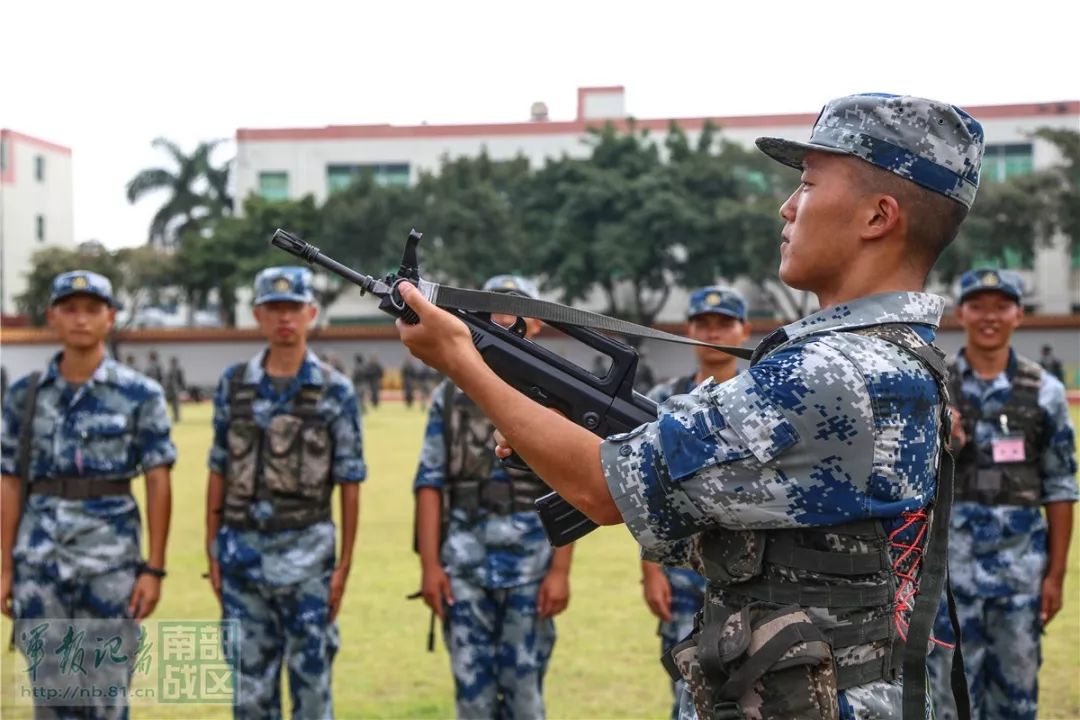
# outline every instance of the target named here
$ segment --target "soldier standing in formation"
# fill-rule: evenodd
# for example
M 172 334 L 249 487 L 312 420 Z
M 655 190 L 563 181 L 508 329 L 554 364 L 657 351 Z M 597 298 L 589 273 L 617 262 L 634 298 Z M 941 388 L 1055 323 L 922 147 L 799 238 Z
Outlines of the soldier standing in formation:
M 169 365 L 165 375 L 165 383 L 164 387 L 167 400 L 171 407 L 174 423 L 180 422 L 180 405 L 181 393 L 185 391 L 186 385 L 183 370 L 180 366 L 176 356 L 171 356 L 169 360 Z
M 207 545 L 212 586 L 222 605 L 224 619 L 240 621 L 241 650 L 235 673 L 234 717 L 241 718 L 280 717 L 281 663 L 286 662 L 293 710 L 295 717 L 332 719 L 331 663 L 339 645 L 336 623 L 352 561 L 359 509 L 359 484 L 365 476 L 359 412 L 350 380 L 320 361 L 307 346 L 307 333 L 316 317 L 310 270 L 300 267 L 275 267 L 262 271 L 255 280 L 255 316 L 269 346 L 249 361 L 227 369 L 219 382 L 215 397 L 207 508 Z M 335 527 L 330 517 L 333 486 L 339 486 L 342 523 L 340 556 L 335 566 Z
M 148 356 L 148 361 L 146 371 L 146 375 L 152 379 L 160 385 L 164 385 L 164 372 L 159 359 L 157 351 L 151 351 Z
M 550 490 L 534 473 L 503 468 L 495 459 L 491 439 L 494 427 L 470 399 L 449 380 L 436 387 L 428 417 L 420 463 L 415 482 L 417 513 L 417 544 L 422 570 L 422 597 L 442 621 L 455 683 L 458 718 L 544 718 L 542 683 L 555 640 L 554 616 L 565 610 L 569 599 L 569 574 L 572 546 L 552 550 L 532 502 Z M 504 275 L 491 278 L 483 288 L 536 296 L 535 286 L 520 277 Z M 491 320 L 509 327 L 516 318 L 494 315 Z M 527 336 L 535 335 L 541 323 L 527 319 Z
M 365 364 L 361 354 L 358 353 L 354 355 L 353 373 L 351 377 L 352 383 L 359 407 L 362 412 L 365 408 L 366 385 Z
M 111 358 L 106 353 L 105 340 L 116 318 L 110 280 L 96 273 L 76 269 L 54 278 L 47 321 L 58 334 L 63 347 L 43 371 L 17 380 L 4 400 L 2 447 L 2 604 L 4 614 L 16 619 L 63 618 L 78 620 L 142 620 L 152 613 L 160 598 L 171 509 L 170 470 L 176 458 L 161 386 Z M 148 561 L 142 560 L 140 511 L 131 493 L 131 480 L 140 473 L 145 474 L 149 548 Z M 106 695 L 90 714 L 96 717 L 127 717 L 126 698 L 111 700 L 111 705 Z M 61 717 L 79 716 L 91 708 L 50 708 Z M 108 677 L 126 686 L 130 679 L 130 670 Z M 39 706 L 38 714 L 51 714 Z
M 378 408 L 380 401 L 381 384 L 384 374 L 384 370 L 376 355 L 372 354 L 365 367 L 364 372 L 364 377 L 366 381 L 371 403 L 373 409 Z
M 1041 632 L 1062 607 L 1064 578 L 1077 490 L 1074 435 L 1063 385 L 1056 377 L 1011 348 L 1011 336 L 1023 319 L 1019 279 L 1010 273 L 984 268 L 967 272 L 961 277 L 957 314 L 965 332 L 965 344 L 950 369 L 950 398 L 955 411 L 953 448 L 956 453 L 956 502 L 951 520 L 948 561 L 961 624 L 963 652 L 974 718 L 1036 718 Z M 931 658 L 938 718 L 955 717 L 948 690 L 949 651 L 935 650 Z M 941 613 L 936 631 L 939 637 L 954 641 L 945 613 Z
M 403 396 L 404 401 L 407 408 L 411 408 L 414 401 L 416 389 L 418 371 L 410 360 L 406 359 L 402 365 L 400 373 L 401 377 Z
M 644 598 L 651 611 L 659 618 L 662 654 L 666 654 L 678 643 L 692 635 L 695 615 L 704 603 L 705 579 L 695 570 L 685 567 L 665 567 L 644 559 L 641 563 Z M 705 287 L 695 290 L 690 296 L 687 315 L 688 337 L 707 343 L 735 346 L 742 345 L 750 336 L 745 298 L 735 290 L 721 287 Z M 696 372 L 656 385 L 647 395 L 660 404 L 674 395 L 687 394 L 710 378 L 717 383 L 726 382 L 735 376 L 737 368 L 736 358 L 720 351 L 699 346 L 694 348 L 697 359 Z M 683 682 L 679 680 L 671 682 L 675 698 L 672 709 L 672 720 L 678 719 L 680 698 Z
M 903 706 L 919 717 L 927 712 L 924 663 L 935 592 L 917 596 L 917 586 L 942 583 L 943 542 L 931 542 L 930 573 L 921 572 L 928 509 L 936 496 L 946 422 L 944 361 L 932 343 L 945 302 L 921 291 L 931 267 L 954 237 L 976 194 L 983 146 L 982 127 L 956 106 L 909 96 L 862 94 L 833 100 L 824 107 L 807 142 L 761 137 L 756 143 L 768 156 L 802 171 L 800 184 L 779 211 L 784 220 L 779 278 L 791 287 L 815 293 L 823 310 L 774 332 L 758 347 L 749 369 L 724 383 L 706 383 L 659 406 L 659 420 L 604 440 L 511 388 L 484 363 L 466 326 L 406 283 L 400 294 L 420 317 L 417 326 L 398 321 L 399 334 L 415 356 L 446 373 L 505 434 L 499 456 L 515 451 L 555 490 L 601 525 L 625 522 L 650 559 L 665 565 L 699 562 L 709 582 L 701 625 L 668 656 L 668 670 L 688 682 L 681 702 L 704 719 L 739 716 L 822 718 L 899 717 Z

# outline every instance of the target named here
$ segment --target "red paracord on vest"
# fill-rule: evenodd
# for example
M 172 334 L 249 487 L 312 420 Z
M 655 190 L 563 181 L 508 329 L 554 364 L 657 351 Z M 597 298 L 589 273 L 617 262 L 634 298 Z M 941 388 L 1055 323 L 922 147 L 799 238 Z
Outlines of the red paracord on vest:
M 904 615 L 913 609 L 914 599 L 918 590 L 918 571 L 922 561 L 923 547 L 928 530 L 927 515 L 924 508 L 917 511 L 901 513 L 903 524 L 891 532 L 888 537 L 891 548 L 900 552 L 893 563 L 893 569 L 898 579 L 898 584 L 895 599 L 894 622 L 899 636 L 906 641 L 908 623 Z M 914 538 L 910 543 L 900 541 L 896 538 L 917 524 L 918 528 Z M 954 645 L 931 637 L 932 642 L 947 649 L 953 649 Z

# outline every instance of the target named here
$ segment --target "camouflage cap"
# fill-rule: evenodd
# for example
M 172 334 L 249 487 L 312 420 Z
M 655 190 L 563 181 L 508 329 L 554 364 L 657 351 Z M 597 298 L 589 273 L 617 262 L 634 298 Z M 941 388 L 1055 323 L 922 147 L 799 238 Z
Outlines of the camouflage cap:
M 78 294 L 95 296 L 105 301 L 112 307 L 116 306 L 113 295 L 112 285 L 108 278 L 100 274 L 85 270 L 76 270 L 57 275 L 53 280 L 49 302 L 50 306 L 67 297 Z
M 313 275 L 308 268 L 300 266 L 281 266 L 264 269 L 255 278 L 255 295 L 254 304 L 258 305 L 269 302 L 282 301 L 305 303 L 312 303 L 314 299 L 312 283 Z
M 539 293 L 537 285 L 533 282 L 523 277 L 516 275 L 505 274 L 494 276 L 487 280 L 484 284 L 482 289 L 486 291 L 515 293 L 520 294 L 532 298 L 539 298 Z
M 977 268 L 964 273 L 960 278 L 958 302 L 962 303 L 971 296 L 979 293 L 992 291 L 1001 293 L 1009 297 L 1019 304 L 1022 300 L 1023 286 L 1022 279 L 1014 272 L 989 268 Z
M 735 318 L 745 322 L 747 315 L 746 301 L 740 293 L 733 289 L 715 286 L 709 286 L 697 289 L 690 295 L 687 314 L 687 319 L 691 319 L 697 316 L 705 314 L 719 314 Z
M 816 121 L 808 143 L 772 137 L 757 138 L 756 145 L 766 154 L 784 164 L 800 169 L 807 152 L 814 151 L 855 156 L 971 208 L 977 190 L 984 141 L 982 125 L 963 110 L 955 106 L 923 98 L 876 93 L 867 93 L 843 97 L 826 103 Z

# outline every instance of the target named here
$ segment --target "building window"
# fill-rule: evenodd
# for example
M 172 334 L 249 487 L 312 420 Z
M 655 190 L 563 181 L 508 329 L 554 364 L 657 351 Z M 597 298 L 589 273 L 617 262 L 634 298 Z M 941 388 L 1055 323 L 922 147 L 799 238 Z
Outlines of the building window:
M 35 216 L 35 238 L 39 243 L 43 243 L 45 240 L 45 217 L 39 214 Z
M 402 163 L 390 164 L 333 164 L 327 166 L 327 190 L 329 195 L 345 189 L 361 176 L 369 178 L 376 184 L 385 187 L 389 186 L 404 187 L 409 185 L 409 165 Z
M 981 176 L 981 181 L 1001 182 L 1013 177 L 1030 173 L 1033 169 L 1033 156 L 1032 143 L 1013 143 L 1011 144 L 990 144 L 985 147 L 982 163 Z
M 7 141 L 0 137 L 0 173 L 5 172 L 7 168 L 8 159 L 7 156 Z
M 288 172 L 259 172 L 259 193 L 263 198 L 276 201 L 287 200 L 289 196 L 288 179 Z
M 36 155 L 34 165 L 35 179 L 38 181 L 44 181 L 45 177 L 45 157 L 42 155 Z

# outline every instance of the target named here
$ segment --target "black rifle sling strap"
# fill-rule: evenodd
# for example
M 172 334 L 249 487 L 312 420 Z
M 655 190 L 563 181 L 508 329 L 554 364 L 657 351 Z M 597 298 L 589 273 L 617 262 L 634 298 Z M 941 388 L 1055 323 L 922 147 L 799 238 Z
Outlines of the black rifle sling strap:
M 19 516 L 16 522 L 16 539 L 18 535 L 18 526 L 21 521 L 29 493 L 32 470 L 31 466 L 32 456 L 33 424 L 36 412 L 36 404 L 41 372 L 34 372 L 28 378 L 26 395 L 21 415 L 18 440 L 18 452 L 16 469 L 19 479 Z M 15 632 L 13 624 L 12 632 L 9 642 L 9 649 L 13 651 L 15 643 Z

